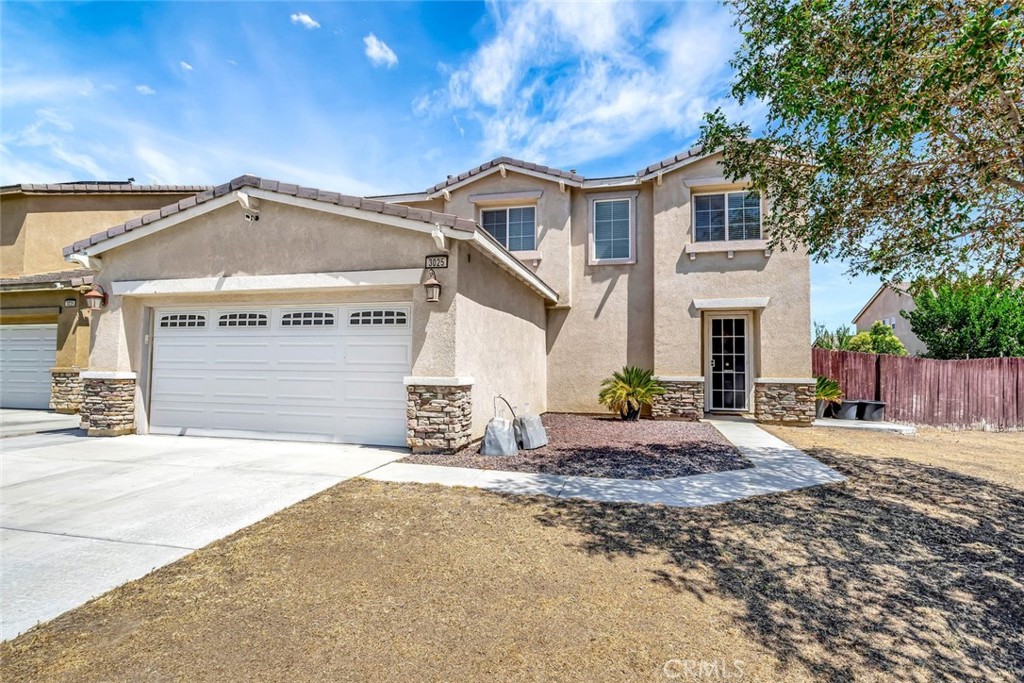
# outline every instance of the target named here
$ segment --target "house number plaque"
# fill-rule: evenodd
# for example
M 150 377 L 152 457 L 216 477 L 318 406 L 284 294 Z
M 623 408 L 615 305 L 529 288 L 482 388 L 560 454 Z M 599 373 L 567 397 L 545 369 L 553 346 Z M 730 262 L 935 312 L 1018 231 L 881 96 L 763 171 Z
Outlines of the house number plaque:
M 425 269 L 440 269 L 448 267 L 448 255 L 434 255 L 425 257 Z

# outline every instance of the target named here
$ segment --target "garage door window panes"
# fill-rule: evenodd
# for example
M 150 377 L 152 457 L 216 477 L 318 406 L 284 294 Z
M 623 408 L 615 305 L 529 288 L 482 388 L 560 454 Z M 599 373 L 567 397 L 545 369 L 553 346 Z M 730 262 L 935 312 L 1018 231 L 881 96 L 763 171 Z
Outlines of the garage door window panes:
M 402 310 L 386 309 L 378 310 L 366 310 L 353 312 L 350 316 L 350 325 L 355 326 L 402 326 L 406 325 L 408 321 L 407 312 Z
M 320 327 L 333 326 L 335 323 L 335 316 L 332 312 L 318 311 L 302 311 L 300 312 L 290 312 L 282 315 L 281 324 L 285 327 Z
M 221 315 L 218 323 L 219 327 L 264 327 L 268 326 L 268 317 L 265 313 L 260 313 L 238 312 L 240 313 L 229 313 Z
M 206 316 L 202 314 L 192 313 L 182 313 L 178 314 L 172 314 L 161 316 L 159 324 L 160 328 L 204 328 L 206 325 Z

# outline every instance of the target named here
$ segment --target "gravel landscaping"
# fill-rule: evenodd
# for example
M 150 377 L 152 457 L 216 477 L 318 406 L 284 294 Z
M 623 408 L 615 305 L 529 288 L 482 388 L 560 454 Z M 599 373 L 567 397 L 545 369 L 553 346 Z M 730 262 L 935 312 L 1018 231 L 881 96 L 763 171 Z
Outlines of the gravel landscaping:
M 542 415 L 542 421 L 548 433 L 549 444 L 543 448 L 520 452 L 515 456 L 484 456 L 479 454 L 480 444 L 476 443 L 453 455 L 421 454 L 406 457 L 402 462 L 494 470 L 594 477 L 647 480 L 671 478 L 742 469 L 753 466 L 713 426 L 703 423 L 662 420 L 642 420 L 630 423 L 610 416 L 555 414 Z

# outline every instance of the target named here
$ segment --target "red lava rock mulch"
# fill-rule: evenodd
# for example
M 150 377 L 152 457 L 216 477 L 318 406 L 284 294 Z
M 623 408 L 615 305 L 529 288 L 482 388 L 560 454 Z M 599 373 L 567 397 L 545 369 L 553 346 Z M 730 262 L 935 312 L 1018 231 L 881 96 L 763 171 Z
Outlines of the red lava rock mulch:
M 627 422 L 608 416 L 545 414 L 541 417 L 549 438 L 548 446 L 530 451 L 521 451 L 515 456 L 480 456 L 478 442 L 453 455 L 417 454 L 404 458 L 402 462 L 493 470 L 626 479 L 662 479 L 749 468 L 751 464 L 712 425 L 692 422 L 643 420 L 636 422 Z

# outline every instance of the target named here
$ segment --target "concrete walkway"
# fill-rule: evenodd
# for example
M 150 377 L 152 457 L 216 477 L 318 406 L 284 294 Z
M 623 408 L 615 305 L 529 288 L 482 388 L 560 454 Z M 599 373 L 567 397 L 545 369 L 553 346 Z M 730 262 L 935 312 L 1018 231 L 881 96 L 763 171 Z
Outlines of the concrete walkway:
M 886 422 L 876 422 L 856 420 L 843 420 L 832 418 L 819 418 L 814 421 L 813 426 L 816 427 L 894 433 L 909 436 L 916 434 L 917 430 L 914 425 Z
M 841 482 L 845 479 L 842 475 L 761 429 L 752 421 L 742 418 L 715 418 L 706 420 L 722 433 L 755 466 L 749 469 L 658 480 L 632 480 L 496 471 L 394 462 L 366 474 L 364 478 L 390 482 L 410 482 L 473 487 L 508 493 L 583 499 L 604 502 L 659 504 L 675 507 L 694 507 L 718 504 L 754 496 L 795 490 L 821 484 Z
M 6 438 L 0 440 L 0 501 L 2 573 L 0 579 L 0 637 L 5 640 L 113 588 L 178 559 L 197 549 L 334 485 L 404 456 L 405 450 L 329 444 L 165 436 L 125 436 L 114 439 L 86 438 L 78 431 Z
M 44 410 L 30 410 L 3 408 L 0 412 L 0 437 L 14 436 L 75 429 L 79 428 L 81 418 L 77 415 L 67 415 Z

